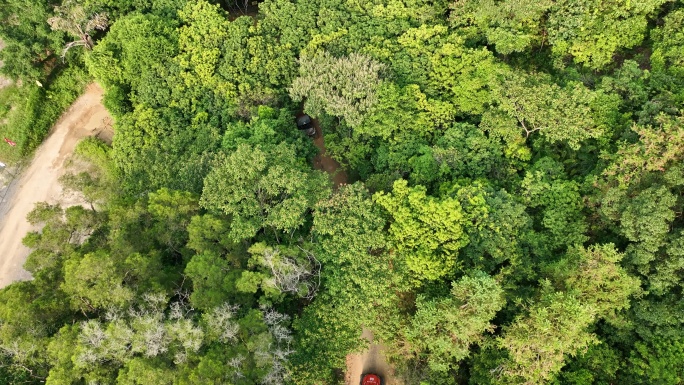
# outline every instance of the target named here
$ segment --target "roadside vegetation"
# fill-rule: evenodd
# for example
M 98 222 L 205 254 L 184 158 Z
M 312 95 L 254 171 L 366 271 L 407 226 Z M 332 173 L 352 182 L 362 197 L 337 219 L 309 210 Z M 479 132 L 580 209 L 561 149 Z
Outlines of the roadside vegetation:
M 111 147 L 93 138 L 79 144 L 76 155 L 92 164 L 88 172 L 64 177 L 65 187 L 82 191 L 90 205 L 66 208 L 39 204 L 27 220 L 43 227 L 23 240 L 33 250 L 24 266 L 35 278 L 0 290 L 0 382 L 63 384 L 340 384 L 347 355 L 364 347 L 361 331 L 366 327 L 384 347 L 404 384 L 681 384 L 684 380 L 684 209 L 684 3 L 678 0 L 615 1 L 415 0 L 360 2 L 264 0 L 255 16 L 239 16 L 246 3 L 173 0 L 122 1 L 92 0 L 39 1 L 5 0 L 0 8 L 3 72 L 24 85 L 0 90 L 0 129 L 18 142 L 16 148 L 3 147 L 0 158 L 14 160 L 37 146 L 51 125 L 91 78 L 105 88 L 104 104 L 113 116 L 115 135 Z M 350 183 L 334 189 L 330 176 L 310 166 L 318 150 L 294 123 L 301 110 L 319 121 L 328 154 L 344 168 Z

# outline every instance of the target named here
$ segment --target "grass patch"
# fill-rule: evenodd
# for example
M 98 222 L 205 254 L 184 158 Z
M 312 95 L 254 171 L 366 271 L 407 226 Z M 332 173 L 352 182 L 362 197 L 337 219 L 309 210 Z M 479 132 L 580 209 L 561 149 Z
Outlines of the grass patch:
M 13 85 L 0 90 L 0 141 L 0 161 L 11 164 L 15 163 L 33 151 L 43 140 L 49 132 L 52 126 L 77 97 L 81 95 L 85 86 L 92 80 L 83 66 L 71 65 L 57 69 L 52 73 L 43 87 L 33 84 L 25 84 L 20 87 Z M 5 137 L 16 143 L 15 148 L 4 142 Z

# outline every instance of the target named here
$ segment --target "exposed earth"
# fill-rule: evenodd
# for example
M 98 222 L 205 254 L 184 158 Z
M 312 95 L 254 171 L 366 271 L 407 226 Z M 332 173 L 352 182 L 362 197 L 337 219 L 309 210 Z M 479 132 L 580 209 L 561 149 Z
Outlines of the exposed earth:
M 82 204 L 84 199 L 78 194 L 64 192 L 58 180 L 65 173 L 69 158 L 79 140 L 88 136 L 96 136 L 110 143 L 113 135 L 110 116 L 101 102 L 103 90 L 95 84 L 90 84 L 83 95 L 76 100 L 55 125 L 48 137 L 36 151 L 32 161 L 26 169 L 14 179 L 0 203 L 0 289 L 15 281 L 30 279 L 30 274 L 22 268 L 30 250 L 21 243 L 22 238 L 30 231 L 37 230 L 26 221 L 26 216 L 34 207 L 36 203 L 45 201 L 51 204 L 58 203 L 65 207 Z

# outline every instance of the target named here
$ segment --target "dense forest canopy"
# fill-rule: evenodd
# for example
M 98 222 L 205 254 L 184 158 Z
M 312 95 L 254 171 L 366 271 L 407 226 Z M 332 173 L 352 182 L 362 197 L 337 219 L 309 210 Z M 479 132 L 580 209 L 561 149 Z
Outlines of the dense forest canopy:
M 13 161 L 30 153 L 85 83 L 94 79 L 105 89 L 104 103 L 115 120 L 112 146 L 91 138 L 79 144 L 76 155 L 92 164 L 88 172 L 63 177 L 66 188 L 82 191 L 90 205 L 65 208 L 39 204 L 27 219 L 42 228 L 23 239 L 32 250 L 25 267 L 35 278 L 0 290 L 0 384 L 339 384 L 348 354 L 364 348 L 363 327 L 383 343 L 400 380 L 407 384 L 683 384 L 684 373 L 684 3 L 680 0 L 369 0 L 263 0 L 257 6 L 239 1 L 175 0 L 0 0 L 1 72 L 18 82 L 0 93 L 0 125 L 17 138 L 18 147 L 0 151 L 1 159 Z M 335 187 L 327 175 L 311 166 L 318 149 L 294 124 L 301 110 L 318 120 L 328 152 L 348 174 L 348 183 Z

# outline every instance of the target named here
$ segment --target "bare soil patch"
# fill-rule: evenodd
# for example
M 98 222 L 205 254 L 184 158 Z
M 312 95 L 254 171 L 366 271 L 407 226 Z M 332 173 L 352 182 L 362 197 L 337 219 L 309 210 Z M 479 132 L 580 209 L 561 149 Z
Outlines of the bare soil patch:
M 22 174 L 13 181 L 0 204 L 0 289 L 15 281 L 30 279 L 30 274 L 22 268 L 30 250 L 21 243 L 22 238 L 30 231 L 38 230 L 26 222 L 26 216 L 38 202 L 58 203 L 65 207 L 83 204 L 83 198 L 79 194 L 65 193 L 58 179 L 66 172 L 67 161 L 73 152 L 78 141 L 87 136 L 97 136 L 106 141 L 111 141 L 113 134 L 111 126 L 111 118 L 101 102 L 103 91 L 98 85 L 92 84 L 87 87 L 85 94 L 78 98 L 53 127 L 48 137 L 37 150 L 32 161 Z

